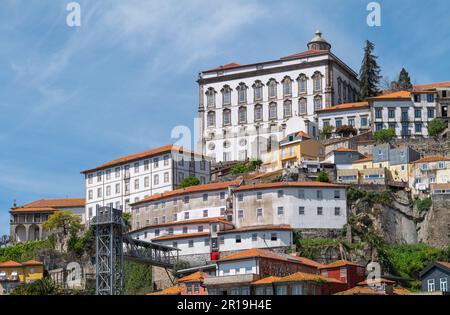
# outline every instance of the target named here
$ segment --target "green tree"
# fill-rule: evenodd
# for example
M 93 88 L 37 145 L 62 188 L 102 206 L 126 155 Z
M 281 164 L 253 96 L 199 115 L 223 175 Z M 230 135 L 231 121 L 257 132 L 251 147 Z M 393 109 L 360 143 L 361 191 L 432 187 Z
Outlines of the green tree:
M 65 247 L 68 236 L 75 236 L 80 231 L 81 227 L 81 220 L 79 216 L 72 213 L 71 211 L 66 210 L 64 211 L 57 211 L 50 215 L 49 219 L 43 225 L 45 230 L 53 232 L 56 237 L 57 241 L 60 245 L 60 250 L 63 251 Z
M 398 80 L 391 83 L 392 90 L 397 91 L 409 91 L 413 89 L 413 87 L 409 74 L 406 70 L 405 68 L 402 68 L 399 74 Z
M 324 125 L 321 133 L 320 136 L 322 140 L 328 138 L 332 133 L 334 129 L 334 126 L 330 125 L 326 125 L 325 127 Z
M 251 172 L 253 172 L 261 165 L 262 161 L 258 160 L 251 160 L 250 162 L 238 164 L 233 166 L 230 171 L 232 175 L 245 174 Z
M 417 199 L 415 203 L 419 212 L 423 212 L 427 211 L 431 208 L 432 204 L 432 199 L 428 198 L 424 199 Z
M 124 223 L 126 231 L 130 231 L 132 226 L 131 221 L 132 217 L 131 212 L 123 212 L 122 215 L 122 219 Z
M 363 100 L 369 97 L 373 97 L 378 95 L 379 91 L 378 86 L 381 78 L 380 73 L 380 68 L 377 63 L 377 57 L 373 53 L 375 46 L 373 43 L 367 40 L 366 45 L 364 49 L 364 55 L 359 75 L 360 87 L 360 98 Z
M 139 295 L 148 293 L 152 291 L 152 272 L 151 266 L 146 265 L 132 262 L 128 261 L 124 261 L 124 274 L 125 284 L 124 288 L 125 294 L 130 295 Z
M 193 176 L 188 176 L 183 180 L 177 188 L 179 189 L 186 188 L 192 186 L 196 186 L 200 184 L 200 180 L 197 177 Z
M 444 120 L 437 118 L 435 118 L 428 123 L 428 132 L 429 136 L 437 138 L 443 131 L 447 129 L 447 124 Z
M 329 178 L 327 173 L 325 171 L 321 171 L 318 176 L 317 180 L 320 182 L 329 182 Z
M 388 143 L 392 141 L 392 140 L 395 136 L 395 131 L 393 128 L 389 128 L 387 129 L 383 129 L 375 132 L 373 136 L 373 140 L 378 143 Z
M 11 295 L 58 295 L 62 294 L 61 290 L 58 287 L 50 278 L 42 278 L 44 279 L 37 280 L 31 283 L 25 283 L 20 285 L 12 290 Z

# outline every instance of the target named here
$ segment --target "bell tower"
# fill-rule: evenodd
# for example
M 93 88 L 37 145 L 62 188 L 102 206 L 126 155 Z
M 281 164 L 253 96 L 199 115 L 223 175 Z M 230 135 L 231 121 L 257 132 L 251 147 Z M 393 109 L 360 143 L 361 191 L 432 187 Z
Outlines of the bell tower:
M 331 44 L 328 43 L 322 36 L 322 34 L 320 30 L 317 30 L 315 34 L 315 37 L 307 44 L 308 50 L 325 50 L 330 51 L 331 49 Z

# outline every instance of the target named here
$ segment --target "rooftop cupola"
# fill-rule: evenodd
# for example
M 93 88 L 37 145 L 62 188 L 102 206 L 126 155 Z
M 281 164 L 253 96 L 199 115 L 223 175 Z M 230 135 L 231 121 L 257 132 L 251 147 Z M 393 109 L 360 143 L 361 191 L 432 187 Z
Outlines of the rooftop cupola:
M 320 30 L 317 30 L 315 34 L 315 36 L 308 44 L 308 50 L 326 50 L 330 51 L 331 49 L 331 44 L 329 44 L 322 36 L 322 32 L 321 34 Z

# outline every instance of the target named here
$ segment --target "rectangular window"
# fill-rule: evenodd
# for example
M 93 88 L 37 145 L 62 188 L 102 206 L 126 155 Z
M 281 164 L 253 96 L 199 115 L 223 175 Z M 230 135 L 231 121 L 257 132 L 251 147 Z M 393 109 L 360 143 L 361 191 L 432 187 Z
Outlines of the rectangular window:
M 189 203 L 189 196 L 184 196 L 183 200 L 185 204 L 188 203 Z
M 257 200 L 261 200 L 262 198 L 262 192 L 257 192 Z
M 417 133 L 421 133 L 422 131 L 422 124 L 420 123 L 415 123 L 415 132 Z
M 220 208 L 220 216 L 224 216 L 225 214 L 225 208 Z
M 434 95 L 432 94 L 427 94 L 427 102 L 430 103 L 434 102 Z
M 263 209 L 261 208 L 257 208 L 259 209 L 256 209 L 257 214 L 257 218 L 262 218 L 263 216 Z
M 242 210 L 238 210 L 238 217 L 239 219 L 243 219 L 244 217 L 244 211 Z
M 355 127 L 355 119 L 353 118 L 349 118 L 348 121 L 348 125 L 353 126 L 351 127 Z
M 277 233 L 271 233 L 271 241 L 277 241 Z
M 201 225 L 199 226 L 198 227 L 198 231 L 199 233 L 203 232 L 203 226 Z
M 238 194 L 238 201 L 241 202 L 243 201 L 243 194 Z
M 189 212 L 185 212 L 184 215 L 184 219 L 187 220 L 189 219 Z
M 111 178 L 111 172 L 112 171 L 108 170 L 106 172 L 106 180 L 110 180 Z
M 208 194 L 203 194 L 203 201 L 208 201 Z
M 415 118 L 421 118 L 422 114 L 421 108 L 416 108 L 414 112 Z
M 118 178 L 120 177 L 120 167 L 116 167 L 115 170 L 115 177 Z
M 277 195 L 278 193 L 278 198 L 282 198 L 284 195 L 284 191 L 282 190 L 278 190 Z
M 276 294 L 279 295 L 287 295 L 287 286 L 285 285 L 279 285 L 277 286 L 276 287 Z
M 304 215 L 305 213 L 305 207 L 304 206 L 300 206 L 299 209 L 299 215 Z
M 189 240 L 188 244 L 189 248 L 193 248 L 194 246 L 194 241 L 193 240 Z
M 101 182 L 102 179 L 101 178 L 102 173 L 100 172 L 98 172 L 97 175 L 97 182 Z
M 303 287 L 304 289 L 303 285 L 293 285 L 292 288 L 292 295 L 302 295 L 304 294 Z
M 375 108 L 375 116 L 377 119 L 381 119 L 382 117 L 382 110 L 381 108 L 377 108 L 376 110 Z
M 429 279 L 427 282 L 427 286 L 428 292 L 434 292 L 436 291 L 435 286 L 435 280 L 433 279 Z
M 440 278 L 440 291 L 444 292 L 448 292 L 448 283 L 447 278 Z
M 317 215 L 323 215 L 323 207 L 318 207 L 317 210 Z
M 395 109 L 389 109 L 388 112 L 388 118 L 395 118 Z M 380 118 L 382 117 L 378 117 L 376 118 Z
M 336 127 L 337 130 L 339 128 L 342 127 L 342 120 L 340 119 L 336 119 L 335 123 Z
M 361 117 L 361 126 L 364 127 L 368 126 L 368 118 L 366 117 Z
M 144 171 L 148 171 L 149 169 L 149 160 L 145 160 L 144 163 Z
M 305 191 L 302 189 L 301 188 L 298 192 L 298 198 L 300 199 L 304 199 L 305 197 Z
M 241 243 L 241 235 L 236 235 L 235 240 L 236 243 Z
M 280 216 L 284 215 L 284 207 L 278 207 L 277 210 L 277 214 Z
M 428 114 L 428 118 L 430 118 L 430 119 L 434 118 L 434 110 L 433 108 L 429 108 L 427 112 Z
M 317 190 L 316 193 L 317 199 L 321 200 L 322 198 L 323 200 L 323 192 L 321 190 Z
M 110 196 L 111 194 L 111 186 L 106 186 L 106 196 Z
M 88 192 L 88 199 L 91 200 L 93 199 L 93 192 L 94 191 L 90 190 Z
M 182 229 L 182 233 L 185 234 L 189 233 L 188 232 L 188 227 L 183 227 Z
M 334 193 L 334 198 L 336 199 L 340 199 L 341 197 L 340 190 L 335 190 Z
M 220 245 L 224 245 L 225 241 L 223 236 L 220 236 L 219 239 L 219 243 Z
M 178 244 L 175 240 L 172 244 L 172 247 L 177 248 L 178 246 Z
M 210 244 L 210 239 L 209 238 L 205 238 L 204 240 L 204 244 L 205 246 L 209 246 Z
M 203 217 L 206 218 L 208 217 L 208 210 L 203 210 Z
M 134 163 L 134 173 L 139 173 L 139 162 L 135 162 L 137 163 Z
M 154 176 L 154 185 L 159 185 L 159 175 L 157 174 L 155 175 Z
M 341 210 L 340 212 L 340 207 L 335 207 L 335 216 L 340 216 L 341 212 L 340 214 Z
M 136 179 L 134 182 L 134 189 L 137 189 L 135 190 L 139 189 L 139 179 Z
M 255 242 L 256 242 L 258 237 L 257 233 L 253 233 L 252 236 L 252 241 Z
M 102 197 L 102 190 L 103 189 L 99 188 L 97 190 L 97 197 L 100 198 Z
M 174 231 L 173 227 L 170 227 L 168 230 L 168 234 L 171 235 L 175 234 L 174 233 Z

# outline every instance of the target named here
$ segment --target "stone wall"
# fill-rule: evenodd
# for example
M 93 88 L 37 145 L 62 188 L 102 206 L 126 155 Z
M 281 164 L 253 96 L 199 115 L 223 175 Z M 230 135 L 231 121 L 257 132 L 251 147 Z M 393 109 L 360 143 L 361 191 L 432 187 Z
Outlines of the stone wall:
M 419 225 L 418 235 L 419 241 L 426 243 L 432 246 L 443 248 L 450 245 L 450 195 L 434 195 L 432 197 L 433 205 L 432 207 L 425 216 L 424 220 Z

